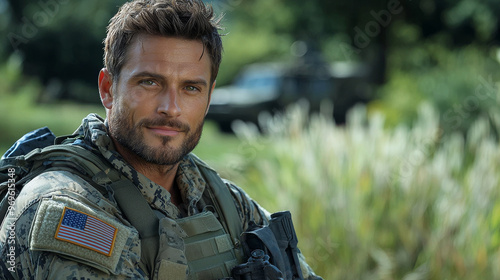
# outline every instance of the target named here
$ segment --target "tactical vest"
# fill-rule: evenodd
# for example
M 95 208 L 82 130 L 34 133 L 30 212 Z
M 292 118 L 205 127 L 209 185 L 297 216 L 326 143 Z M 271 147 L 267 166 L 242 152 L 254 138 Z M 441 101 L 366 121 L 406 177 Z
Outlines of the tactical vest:
M 204 211 L 199 214 L 175 220 L 166 217 L 157 211 L 152 211 L 147 203 L 136 187 L 123 181 L 116 181 L 112 186 L 118 203 L 124 214 L 128 219 L 138 230 L 141 237 L 142 254 L 141 259 L 141 266 L 144 271 L 152 271 L 150 274 L 152 279 L 187 279 L 191 280 L 216 279 L 230 277 L 232 268 L 243 261 L 243 251 L 239 238 L 242 232 L 239 217 L 232 198 L 227 187 L 214 170 L 209 167 L 198 158 L 192 155 L 195 162 L 207 183 L 206 191 L 214 211 Z M 158 244 L 152 236 L 159 229 L 160 234 Z M 129 208 L 125 205 L 134 205 Z
M 140 267 L 149 274 L 150 279 L 218 279 L 230 276 L 232 267 L 243 262 L 243 253 L 239 239 L 242 230 L 236 207 L 229 190 L 217 173 L 194 155 L 192 157 L 207 183 L 206 195 L 210 198 L 214 211 L 205 211 L 196 215 L 175 220 L 159 215 L 153 211 L 138 189 L 106 161 L 91 151 L 76 145 L 52 145 L 42 149 L 38 148 L 25 155 L 1 160 L 0 173 L 11 168 L 15 168 L 19 188 L 34 177 L 46 171 L 65 170 L 75 173 L 97 188 L 101 193 L 108 192 L 103 185 L 110 185 L 120 209 L 132 225 L 138 230 L 141 240 L 141 260 Z M 4 199 L 0 204 L 0 220 L 5 216 L 8 204 L 5 200 L 6 182 L 0 177 L 0 193 Z M 185 262 L 172 261 L 172 255 L 177 256 Z M 63 138 L 65 144 L 72 141 L 67 138 Z

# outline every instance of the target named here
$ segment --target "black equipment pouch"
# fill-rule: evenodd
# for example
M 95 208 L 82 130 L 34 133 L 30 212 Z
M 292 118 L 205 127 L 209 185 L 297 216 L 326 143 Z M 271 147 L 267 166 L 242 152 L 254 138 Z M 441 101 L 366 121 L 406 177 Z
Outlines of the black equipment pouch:
M 241 237 L 246 256 L 247 254 L 252 256 L 256 250 L 262 250 L 264 254 L 269 256 L 269 262 L 277 267 L 283 275 L 283 279 L 288 280 L 303 280 L 302 273 L 298 256 L 299 252 L 297 247 L 298 241 L 294 228 L 290 211 L 273 213 L 269 222 L 269 226 L 260 227 L 254 226 L 254 228 L 243 233 Z M 233 277 L 236 279 L 260 279 L 258 278 L 235 278 L 236 270 L 233 270 Z

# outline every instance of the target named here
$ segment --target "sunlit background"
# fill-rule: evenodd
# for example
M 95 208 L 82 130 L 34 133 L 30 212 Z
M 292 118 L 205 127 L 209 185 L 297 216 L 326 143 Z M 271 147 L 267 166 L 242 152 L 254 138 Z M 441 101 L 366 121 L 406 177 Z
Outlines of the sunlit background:
M 299 236 L 299 246 L 315 271 L 327 279 L 500 279 L 500 148 L 498 140 L 500 129 L 500 21 L 500 3 L 496 0 L 307 0 L 209 0 L 218 14 L 224 14 L 224 55 L 201 143 L 195 152 L 213 166 L 225 177 L 234 181 L 271 212 L 291 209 Z M 124 1 L 14 0 L 0 0 L 0 89 L 0 150 L 2 154 L 17 139 L 30 130 L 47 125 L 56 135 L 71 134 L 88 113 L 96 112 L 104 116 L 97 93 L 97 75 L 102 66 L 102 42 L 108 20 Z

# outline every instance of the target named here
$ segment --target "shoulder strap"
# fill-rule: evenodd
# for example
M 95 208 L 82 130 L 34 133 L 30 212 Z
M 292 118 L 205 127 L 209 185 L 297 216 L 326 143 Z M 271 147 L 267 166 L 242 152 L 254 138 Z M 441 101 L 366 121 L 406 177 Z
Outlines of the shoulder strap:
M 128 179 L 122 179 L 112 183 L 110 185 L 114 192 L 114 197 L 119 207 L 129 222 L 138 230 L 141 241 L 141 256 L 140 267 L 151 276 L 155 268 L 155 261 L 159 246 L 159 234 L 158 230 L 159 226 L 159 220 L 157 216 L 153 211 L 148 203 L 137 187 Z
M 1 159 L 0 164 L 0 194 L 3 198 L 0 204 L 0 222 L 2 222 L 7 212 L 8 204 L 5 200 L 7 191 L 12 191 L 8 187 L 12 185 L 8 179 L 13 179 L 16 192 L 20 191 L 25 183 L 42 173 L 53 170 L 65 170 L 75 172 L 80 176 L 85 179 L 91 174 L 95 174 L 101 166 L 100 162 L 94 154 L 78 146 L 60 145 L 56 146 L 50 146 L 43 148 L 36 148 L 24 155 L 16 155 Z M 93 184 L 101 193 L 106 191 L 101 187 Z M 82 154 L 87 154 L 89 160 L 82 158 Z M 91 179 L 88 183 L 92 183 Z

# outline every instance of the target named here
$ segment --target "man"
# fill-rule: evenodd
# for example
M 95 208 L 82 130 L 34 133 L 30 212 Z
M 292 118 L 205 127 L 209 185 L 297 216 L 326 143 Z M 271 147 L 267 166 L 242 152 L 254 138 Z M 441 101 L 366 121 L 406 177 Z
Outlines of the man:
M 222 44 L 218 31 L 218 23 L 211 10 L 200 1 L 182 0 L 137 0 L 125 4 L 111 20 L 105 41 L 105 68 L 100 71 L 98 79 L 99 91 L 102 103 L 106 110 L 106 121 L 92 114 L 85 118 L 76 135 L 61 141 L 72 148 L 42 161 L 51 167 L 25 184 L 0 231 L 1 274 L 8 278 L 21 279 L 219 279 L 230 276 L 231 269 L 239 263 L 245 263 L 238 234 L 248 229 L 251 224 L 268 225 L 269 214 L 237 187 L 226 181 L 222 182 L 215 172 L 190 153 L 199 141 L 221 59 Z M 304 261 L 299 254 L 304 279 L 319 279 Z

